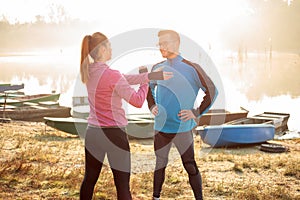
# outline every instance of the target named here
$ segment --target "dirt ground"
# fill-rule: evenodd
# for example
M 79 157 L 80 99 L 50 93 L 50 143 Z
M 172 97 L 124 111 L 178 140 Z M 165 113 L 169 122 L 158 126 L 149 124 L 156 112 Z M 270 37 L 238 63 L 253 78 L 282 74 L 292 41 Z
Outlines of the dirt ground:
M 84 142 L 76 136 L 55 130 L 43 123 L 25 122 L 12 122 L 10 123 L 0 123 L 0 199 L 79 199 L 79 190 L 84 172 Z M 280 153 L 268 153 L 260 151 L 259 145 L 255 145 L 236 148 L 214 148 L 202 143 L 200 137 L 195 135 L 195 147 L 197 164 L 202 175 L 204 199 L 300 199 L 300 139 L 269 141 L 282 144 L 290 148 L 288 152 Z M 131 191 L 134 199 L 151 199 L 153 171 L 155 162 L 152 140 L 130 140 L 132 160 Z M 173 148 L 170 153 L 169 164 L 166 171 L 166 178 L 163 188 L 161 199 L 193 199 L 193 195 L 188 182 L 188 177 L 182 165 L 177 151 Z M 96 188 L 94 193 L 95 199 L 115 199 L 115 190 L 110 169 L 106 166 L 102 171 Z

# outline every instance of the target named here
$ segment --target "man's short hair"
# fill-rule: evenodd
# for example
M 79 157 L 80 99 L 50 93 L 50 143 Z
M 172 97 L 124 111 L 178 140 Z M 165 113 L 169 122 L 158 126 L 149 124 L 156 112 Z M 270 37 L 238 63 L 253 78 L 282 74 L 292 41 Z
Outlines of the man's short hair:
M 180 43 L 180 37 L 178 33 L 176 31 L 172 30 L 160 30 L 158 33 L 158 37 L 160 37 L 160 36 L 168 34 L 172 36 L 171 37 L 179 41 Z

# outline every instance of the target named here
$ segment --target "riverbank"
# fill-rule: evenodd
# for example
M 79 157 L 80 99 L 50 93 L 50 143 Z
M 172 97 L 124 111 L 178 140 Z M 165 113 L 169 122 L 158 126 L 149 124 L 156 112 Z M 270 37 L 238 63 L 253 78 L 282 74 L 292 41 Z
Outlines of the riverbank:
M 84 172 L 84 158 L 83 141 L 75 136 L 55 130 L 41 123 L 25 122 L 14 122 L 10 123 L 0 123 L 0 199 L 78 199 L 80 186 Z M 299 188 L 300 182 L 300 139 L 271 142 L 285 144 L 291 151 L 283 153 L 266 153 L 259 150 L 258 146 L 250 146 L 243 148 L 213 149 L 206 145 L 196 135 L 195 140 L 195 146 L 197 157 L 197 163 L 202 174 L 204 195 L 206 199 L 300 199 L 300 192 Z M 130 141 L 132 156 L 132 166 L 131 189 L 134 199 L 151 199 L 153 170 L 154 164 L 153 144 L 152 140 L 136 141 Z M 188 178 L 176 151 L 171 151 L 170 162 L 166 172 L 166 178 L 161 199 L 193 199 L 192 192 L 188 182 Z M 95 199 L 117 199 L 111 172 L 108 166 L 104 166 L 95 190 Z

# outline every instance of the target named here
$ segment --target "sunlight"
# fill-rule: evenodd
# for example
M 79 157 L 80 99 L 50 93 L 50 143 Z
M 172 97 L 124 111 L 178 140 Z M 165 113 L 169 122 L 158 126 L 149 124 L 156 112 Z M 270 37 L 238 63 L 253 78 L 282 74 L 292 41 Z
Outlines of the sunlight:
M 222 41 L 220 41 L 220 32 L 224 26 L 233 21 L 238 22 L 238 21 L 242 22 L 245 18 L 253 12 L 252 8 L 248 4 L 248 0 L 228 0 L 224 1 L 216 0 L 210 1 L 201 1 L 200 11 L 202 15 L 199 17 L 205 19 L 201 23 L 201 27 L 206 30 L 203 36 L 205 41 L 209 40 L 210 44 L 209 45 L 213 44 L 214 48 L 218 49 L 222 49 Z M 203 32 L 205 30 L 200 30 Z
M 284 3 L 285 1 L 288 5 L 289 7 L 291 5 L 293 0 L 284 0 Z
M 275 100 L 264 98 L 263 102 L 250 101 L 250 96 L 260 98 L 264 91 L 262 86 L 267 88 L 269 80 L 278 79 L 285 84 L 273 83 L 277 95 L 289 92 L 295 96 L 300 95 L 295 85 L 299 84 L 295 77 L 287 82 L 282 80 L 292 76 L 282 74 L 297 74 L 299 64 L 298 57 L 298 46 L 289 44 L 292 48 L 297 47 L 295 58 L 285 57 L 280 60 L 276 58 L 276 49 L 284 37 L 291 37 L 290 41 L 294 43 L 292 39 L 297 37 L 292 28 L 281 39 L 275 35 L 285 34 L 279 29 L 271 35 L 266 36 L 261 33 L 268 29 L 263 25 L 264 15 L 262 5 L 268 7 L 267 0 L 258 1 L 244 0 L 208 0 L 188 1 L 183 4 L 169 0 L 161 1 L 157 0 L 149 1 L 131 0 L 130 2 L 113 0 L 100 2 L 95 0 L 43 0 L 12 0 L 8 1 L 0 0 L 0 20 L 8 20 L 9 23 L 15 24 L 7 27 L 8 32 L 2 31 L 4 44 L 0 47 L 3 51 L 0 57 L 1 69 L 6 68 L 6 73 L 0 74 L 2 80 L 17 82 L 26 82 L 26 92 L 31 93 L 43 91 L 51 92 L 53 88 L 58 91 L 68 91 L 68 95 L 73 93 L 61 86 L 65 80 L 72 82 L 79 73 L 80 44 L 84 34 L 91 34 L 96 31 L 101 31 L 111 39 L 130 31 L 149 28 L 166 29 L 173 29 L 189 38 L 204 49 L 217 65 L 218 70 L 222 70 L 227 97 L 240 96 L 228 102 L 228 109 L 236 109 L 241 105 L 248 105 L 251 110 L 267 108 L 276 102 L 275 108 L 282 108 L 282 102 L 288 102 L 292 105 L 299 105 L 298 101 L 289 100 L 290 97 L 281 97 Z M 157 49 L 147 50 L 130 51 L 111 62 L 112 68 L 117 69 L 124 73 L 137 72 L 137 67 L 142 64 L 150 65 L 162 59 Z M 238 48 L 241 38 L 249 38 L 247 54 L 248 65 L 239 65 L 238 60 Z M 296 1 L 290 0 L 282 0 L 271 5 L 284 6 L 283 14 L 278 16 L 285 16 L 288 6 L 293 7 Z M 266 48 L 260 46 L 270 46 L 272 41 L 274 50 L 271 65 L 265 60 L 266 54 Z M 16 40 L 13 46 L 8 39 L 13 35 Z M 254 50 L 249 47 L 252 42 L 257 43 Z M 267 67 L 271 68 L 265 74 L 261 71 Z M 67 23 L 56 23 L 59 17 L 63 17 L 60 22 Z M 254 27 L 261 27 L 262 31 L 257 31 Z M 287 111 L 294 112 L 292 108 L 286 108 Z M 65 25 L 75 25 L 75 28 L 71 28 Z M 116 45 L 125 45 L 122 41 Z M 182 50 L 183 56 L 188 56 Z M 196 57 L 201 57 L 197 51 Z M 11 78 L 12 74 L 18 78 Z M 41 88 L 36 87 L 42 83 Z M 32 35 L 41 37 L 33 38 Z M 273 94 L 268 89 L 269 95 Z M 41 23 L 35 23 L 39 19 Z M 256 106 L 261 103 L 262 107 Z M 51 39 L 52 33 L 55 37 Z M 295 7 L 293 12 L 297 12 Z M 252 80 L 257 77 L 257 81 Z M 265 10 L 271 13 L 269 9 Z
M 50 1 L 43 1 L 29 0 L 25 1 L 13 0 L 7 1 L 1 0 L 0 2 L 1 6 L 0 9 L 0 13 L 5 16 L 8 21 L 13 24 L 17 23 L 21 23 L 34 22 L 36 18 L 37 15 L 43 15 L 48 12 L 48 8 L 49 4 L 47 3 Z M 26 7 L 26 10 L 23 9 Z
M 211 1 L 205 1 L 205 4 L 204 2 L 202 11 L 203 13 L 203 17 L 208 15 L 210 22 L 217 23 L 216 25 L 221 25 L 224 23 L 234 19 L 235 20 L 240 17 L 247 15 L 251 10 L 246 0 L 227 0 L 225 1 L 213 0 Z
M 247 0 L 229 0 L 225 1 L 217 0 L 202 0 L 198 2 L 190 2 L 188 11 L 182 10 L 181 4 L 176 4 L 170 1 L 162 1 L 156 0 L 149 2 L 143 2 L 134 0 L 129 3 L 124 1 L 107 1 L 99 3 L 98 1 L 94 0 L 79 1 L 79 0 L 72 1 L 68 0 L 66 1 L 52 0 L 40 1 L 34 0 L 20 1 L 16 0 L 6 1 L 0 0 L 1 5 L 0 12 L 12 23 L 18 23 L 35 22 L 38 15 L 42 16 L 44 20 L 49 22 L 50 18 L 54 21 L 55 16 L 49 16 L 57 14 L 59 6 L 62 6 L 69 18 L 90 21 L 100 21 L 103 28 L 108 27 L 117 31 L 126 31 L 126 27 L 131 28 L 141 28 L 148 24 L 148 27 L 168 27 L 176 29 L 180 31 L 186 30 L 188 22 L 197 23 L 195 20 L 197 20 L 201 26 L 206 28 L 201 30 L 193 28 L 193 32 L 205 32 L 205 37 L 214 36 L 223 25 L 231 20 L 235 20 L 246 14 L 251 10 L 247 4 Z M 126 22 L 126 26 L 123 27 L 121 22 Z M 179 15 L 175 15 L 171 13 L 183 13 Z M 137 6 L 145 9 L 135 9 Z M 172 9 L 167 8 L 172 4 Z M 22 9 L 26 6 L 26 12 Z M 164 15 L 159 14 L 164 12 Z M 134 5 L 133 7 L 129 5 Z M 129 9 L 124 9 L 126 7 Z
M 59 17 L 73 19 L 78 19 L 82 21 L 91 22 L 96 25 L 85 32 L 101 31 L 109 37 L 128 31 L 135 29 L 146 28 L 162 28 L 173 29 L 193 39 L 206 50 L 212 46 L 216 49 L 222 48 L 222 41 L 220 41 L 220 32 L 225 25 L 234 21 L 242 21 L 247 16 L 253 12 L 247 0 L 201 0 L 197 2 L 189 2 L 187 8 L 182 8 L 182 4 L 177 4 L 169 0 L 165 1 L 154 0 L 149 2 L 144 2 L 137 0 L 132 0 L 130 4 L 126 1 L 116 1 L 116 0 L 101 2 L 101 4 L 95 0 L 88 0 L 84 1 L 76 0 L 71 1 L 47 0 L 43 1 L 31 0 L 24 1 L 12 0 L 1 4 L 5 5 L 0 8 L 0 13 L 11 23 L 34 23 L 38 18 L 47 22 L 57 22 Z M 21 9 L 26 6 L 28 8 L 25 12 Z M 169 8 L 172 3 L 172 9 Z M 79 33 L 84 30 L 78 30 Z

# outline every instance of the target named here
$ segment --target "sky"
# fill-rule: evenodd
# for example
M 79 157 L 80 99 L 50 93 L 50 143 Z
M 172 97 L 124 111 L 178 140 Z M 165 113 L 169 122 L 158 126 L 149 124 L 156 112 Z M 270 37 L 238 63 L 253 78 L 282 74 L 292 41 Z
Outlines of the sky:
M 101 26 L 102 31 L 110 35 L 115 35 L 120 33 L 120 32 L 143 28 L 168 28 L 176 30 L 186 35 L 191 38 L 201 38 L 205 41 L 212 41 L 217 43 L 218 34 L 220 29 L 231 20 L 242 19 L 248 15 L 250 15 L 254 12 L 250 7 L 247 0 L 188 0 L 184 1 L 158 0 L 147 1 L 135 0 L 122 1 L 112 0 L 107 1 L 91 0 L 66 0 L 62 1 L 58 0 L 0 0 L 0 17 L 4 16 L 12 23 L 19 23 L 34 22 L 37 15 L 48 16 L 54 6 L 62 6 L 70 18 L 90 22 L 97 22 L 97 30 Z
M 111 37 L 127 31 L 144 28 L 173 29 L 186 36 L 196 40 L 194 41 L 203 46 L 204 42 L 209 43 L 218 49 L 222 49 L 222 44 L 221 37 L 228 24 L 242 24 L 247 22 L 255 24 L 257 19 L 253 17 L 258 13 L 257 8 L 252 7 L 260 0 L 188 0 L 183 1 L 165 0 L 154 0 L 150 1 L 136 0 L 129 0 L 125 1 L 119 0 L 50 0 L 0 0 L 0 21 L 4 16 L 11 23 L 26 23 L 35 22 L 38 15 L 43 16 L 45 21 L 49 21 L 51 15 L 56 12 L 58 7 L 62 7 L 69 19 L 78 19 L 85 22 L 95 24 L 94 29 L 82 30 L 78 30 L 85 33 L 100 31 Z M 292 0 L 281 0 L 289 5 L 292 4 Z M 266 2 L 272 0 L 261 0 Z M 236 31 L 230 29 L 233 33 Z
M 180 1 L 173 1 L 167 0 L 163 1 L 155 0 L 151 1 L 131 0 L 126 1 L 112 0 L 108 1 L 88 0 L 83 1 L 81 0 L 42 0 L 44 1 L 36 0 L 9 0 L 11 1 L 0 0 L 0 13 L 6 15 L 12 20 L 16 19 L 22 22 L 34 20 L 35 15 L 43 15 L 48 12 L 51 5 L 62 5 L 72 17 L 77 18 L 90 20 L 99 18 L 99 15 L 103 16 L 107 19 L 111 20 L 128 19 L 132 19 L 136 20 L 137 18 L 141 21 L 149 19 L 159 19 L 173 17 L 178 18 L 179 16 L 186 19 L 195 12 L 201 16 L 210 18 L 213 22 L 217 18 L 221 18 L 225 20 L 229 18 L 238 16 L 247 9 L 246 0 L 225 0 L 227 1 L 219 0 L 188 0 L 184 2 Z

